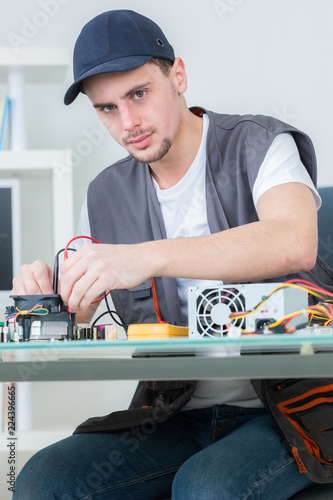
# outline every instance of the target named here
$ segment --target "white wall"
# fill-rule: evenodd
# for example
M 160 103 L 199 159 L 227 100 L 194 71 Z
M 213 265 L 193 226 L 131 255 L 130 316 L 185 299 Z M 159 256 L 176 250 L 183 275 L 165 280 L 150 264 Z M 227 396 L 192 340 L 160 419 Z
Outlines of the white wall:
M 230 0 L 169 0 L 165 2 L 150 0 L 100 0 L 96 2 L 85 0 L 17 0 L 2 3 L 0 21 L 0 46 L 10 46 L 15 35 L 22 36 L 28 46 L 59 46 L 71 49 L 83 24 L 102 11 L 114 8 L 138 9 L 143 14 L 149 16 L 161 25 L 175 49 L 176 54 L 185 60 L 189 78 L 188 105 L 198 104 L 217 111 L 235 113 L 262 113 L 277 116 L 306 131 L 314 141 L 318 157 L 320 184 L 332 184 L 330 157 L 332 101 L 331 97 L 333 38 L 332 24 L 333 4 L 330 0 Z M 64 92 L 72 80 L 72 72 L 69 68 L 66 81 L 59 85 L 30 85 L 27 90 L 28 148 L 62 148 L 69 146 L 77 152 L 88 134 L 100 125 L 85 96 L 81 96 L 68 108 L 62 102 Z M 121 148 L 104 133 L 101 145 L 91 147 L 92 151 L 85 158 L 82 154 L 76 155 L 74 175 L 75 187 L 75 217 L 77 221 L 88 183 L 99 171 L 123 155 Z M 33 27 L 42 20 L 38 15 L 47 4 L 57 6 L 58 11 L 48 16 L 47 25 L 39 28 Z M 26 38 L 29 25 L 32 38 Z
M 102 11 L 117 8 L 137 9 L 160 24 L 175 49 L 176 55 L 183 57 L 188 71 L 189 85 L 187 96 L 188 105 L 200 105 L 217 111 L 229 113 L 262 113 L 276 116 L 307 132 L 314 141 L 318 157 L 320 185 L 333 184 L 331 162 L 332 70 L 333 36 L 332 24 L 333 4 L 331 0 L 233 0 L 170 0 L 166 1 L 146 0 L 101 0 L 94 2 L 87 0 L 16 0 L 2 2 L 0 21 L 0 46 L 10 46 L 14 36 L 25 37 L 25 46 L 39 46 L 72 47 L 83 24 Z M 70 68 L 63 84 L 27 86 L 28 148 L 72 148 L 75 152 L 82 151 L 82 140 L 91 144 L 100 125 L 86 98 L 82 95 L 68 108 L 62 102 L 64 92 L 72 80 L 72 72 Z M 73 427 L 85 417 L 121 407 L 126 403 L 123 398 L 120 403 L 117 390 L 115 384 L 106 383 L 112 395 L 105 398 L 105 383 L 102 390 L 96 392 L 93 384 L 36 384 L 33 390 L 34 409 L 32 426 Z M 89 181 L 102 169 L 121 157 L 124 152 L 105 134 L 98 133 L 100 139 L 87 155 L 75 154 L 74 183 L 75 222 L 77 223 L 80 209 Z M 40 227 L 38 236 L 31 237 L 28 227 L 24 228 L 23 256 L 28 262 L 40 256 L 52 264 L 53 258 L 46 224 Z M 38 183 L 33 181 L 26 188 L 26 196 L 32 197 L 44 220 L 51 220 L 49 203 L 35 191 L 45 185 L 43 179 Z M 44 401 L 51 394 L 54 407 L 48 414 Z M 40 12 L 49 12 L 44 27 L 45 14 L 41 17 Z M 5 86 L 1 85 L 0 93 L 5 93 Z

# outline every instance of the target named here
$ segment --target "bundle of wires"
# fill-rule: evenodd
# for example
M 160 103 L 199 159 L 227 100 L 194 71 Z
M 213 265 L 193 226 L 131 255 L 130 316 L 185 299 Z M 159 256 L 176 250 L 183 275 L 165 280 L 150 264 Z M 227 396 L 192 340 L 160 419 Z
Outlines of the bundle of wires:
M 18 316 L 28 315 L 33 315 L 40 316 L 49 314 L 49 313 L 48 309 L 44 308 L 42 303 L 38 303 L 28 310 L 21 310 L 16 307 L 16 312 L 6 315 L 5 318 L 7 321 L 10 320 L 14 318 L 14 329 L 16 332 L 16 325 Z
M 232 322 L 250 315 L 257 311 L 274 293 L 284 288 L 297 288 L 305 291 L 309 294 L 317 298 L 318 303 L 309 306 L 305 309 L 293 312 L 274 322 L 267 325 L 268 333 L 276 333 L 277 328 L 285 333 L 293 333 L 296 329 L 296 327 L 290 328 L 290 323 L 292 319 L 305 313 L 307 313 L 309 318 L 309 324 L 312 326 L 329 326 L 333 324 L 333 293 L 308 281 L 300 279 L 293 279 L 287 281 L 276 287 L 251 310 L 239 312 L 237 312 L 230 314 L 230 321 Z M 254 333 L 252 332 L 247 332 L 243 330 L 244 334 Z

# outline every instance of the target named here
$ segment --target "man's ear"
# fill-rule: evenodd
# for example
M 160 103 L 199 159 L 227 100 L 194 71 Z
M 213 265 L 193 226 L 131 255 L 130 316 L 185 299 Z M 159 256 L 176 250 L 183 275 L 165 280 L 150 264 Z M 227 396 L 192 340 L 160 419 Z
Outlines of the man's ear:
M 184 61 L 180 58 L 176 58 L 171 69 L 171 71 L 170 75 L 173 79 L 175 83 L 176 87 L 177 90 L 179 94 L 183 94 L 187 89 L 187 76 L 186 74 Z

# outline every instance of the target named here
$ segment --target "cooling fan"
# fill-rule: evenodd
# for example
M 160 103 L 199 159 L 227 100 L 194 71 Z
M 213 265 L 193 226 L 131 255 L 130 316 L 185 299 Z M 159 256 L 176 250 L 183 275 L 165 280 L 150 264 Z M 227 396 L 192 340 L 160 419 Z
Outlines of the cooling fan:
M 220 337 L 227 333 L 230 313 L 246 311 L 246 300 L 240 288 L 232 287 L 228 288 L 224 287 L 209 289 L 195 289 L 196 315 L 196 332 L 200 336 Z M 233 325 L 244 328 L 245 324 L 245 317 L 235 321 Z
M 232 325 L 248 331 L 255 331 L 262 330 L 265 325 L 274 322 L 286 315 L 307 308 L 307 291 L 291 288 L 283 288 L 276 291 L 270 297 L 269 295 L 280 283 L 254 283 L 252 284 L 243 284 L 223 285 L 215 288 L 199 287 L 189 287 L 188 310 L 189 336 L 200 337 L 222 337 L 228 333 L 228 324 L 230 324 L 230 314 L 253 310 L 265 299 L 263 306 L 256 310 L 251 314 L 232 320 Z M 307 314 L 305 313 L 292 320 L 292 326 L 307 323 Z

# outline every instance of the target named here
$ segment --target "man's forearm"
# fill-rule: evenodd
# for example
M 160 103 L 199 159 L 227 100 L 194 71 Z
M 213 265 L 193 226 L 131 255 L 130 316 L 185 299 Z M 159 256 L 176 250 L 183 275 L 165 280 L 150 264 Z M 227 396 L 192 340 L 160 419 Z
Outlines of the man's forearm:
M 317 252 L 317 235 L 295 230 L 292 222 L 288 223 L 279 221 L 260 221 L 203 237 L 165 240 L 143 243 L 141 248 L 142 254 L 148 259 L 147 263 L 155 276 L 174 276 L 182 278 L 206 279 L 223 280 L 232 282 L 253 281 L 274 277 L 310 269 L 314 266 Z
M 240 226 L 204 237 L 158 241 L 145 244 L 144 253 L 150 257 L 147 264 L 155 275 L 193 278 L 222 280 L 232 282 L 245 282 L 277 277 L 296 272 L 312 269 L 315 264 L 317 252 L 317 214 L 313 195 L 307 186 L 297 183 L 288 183 L 283 185 L 276 186 L 263 194 L 258 201 L 257 210 L 260 221 Z

